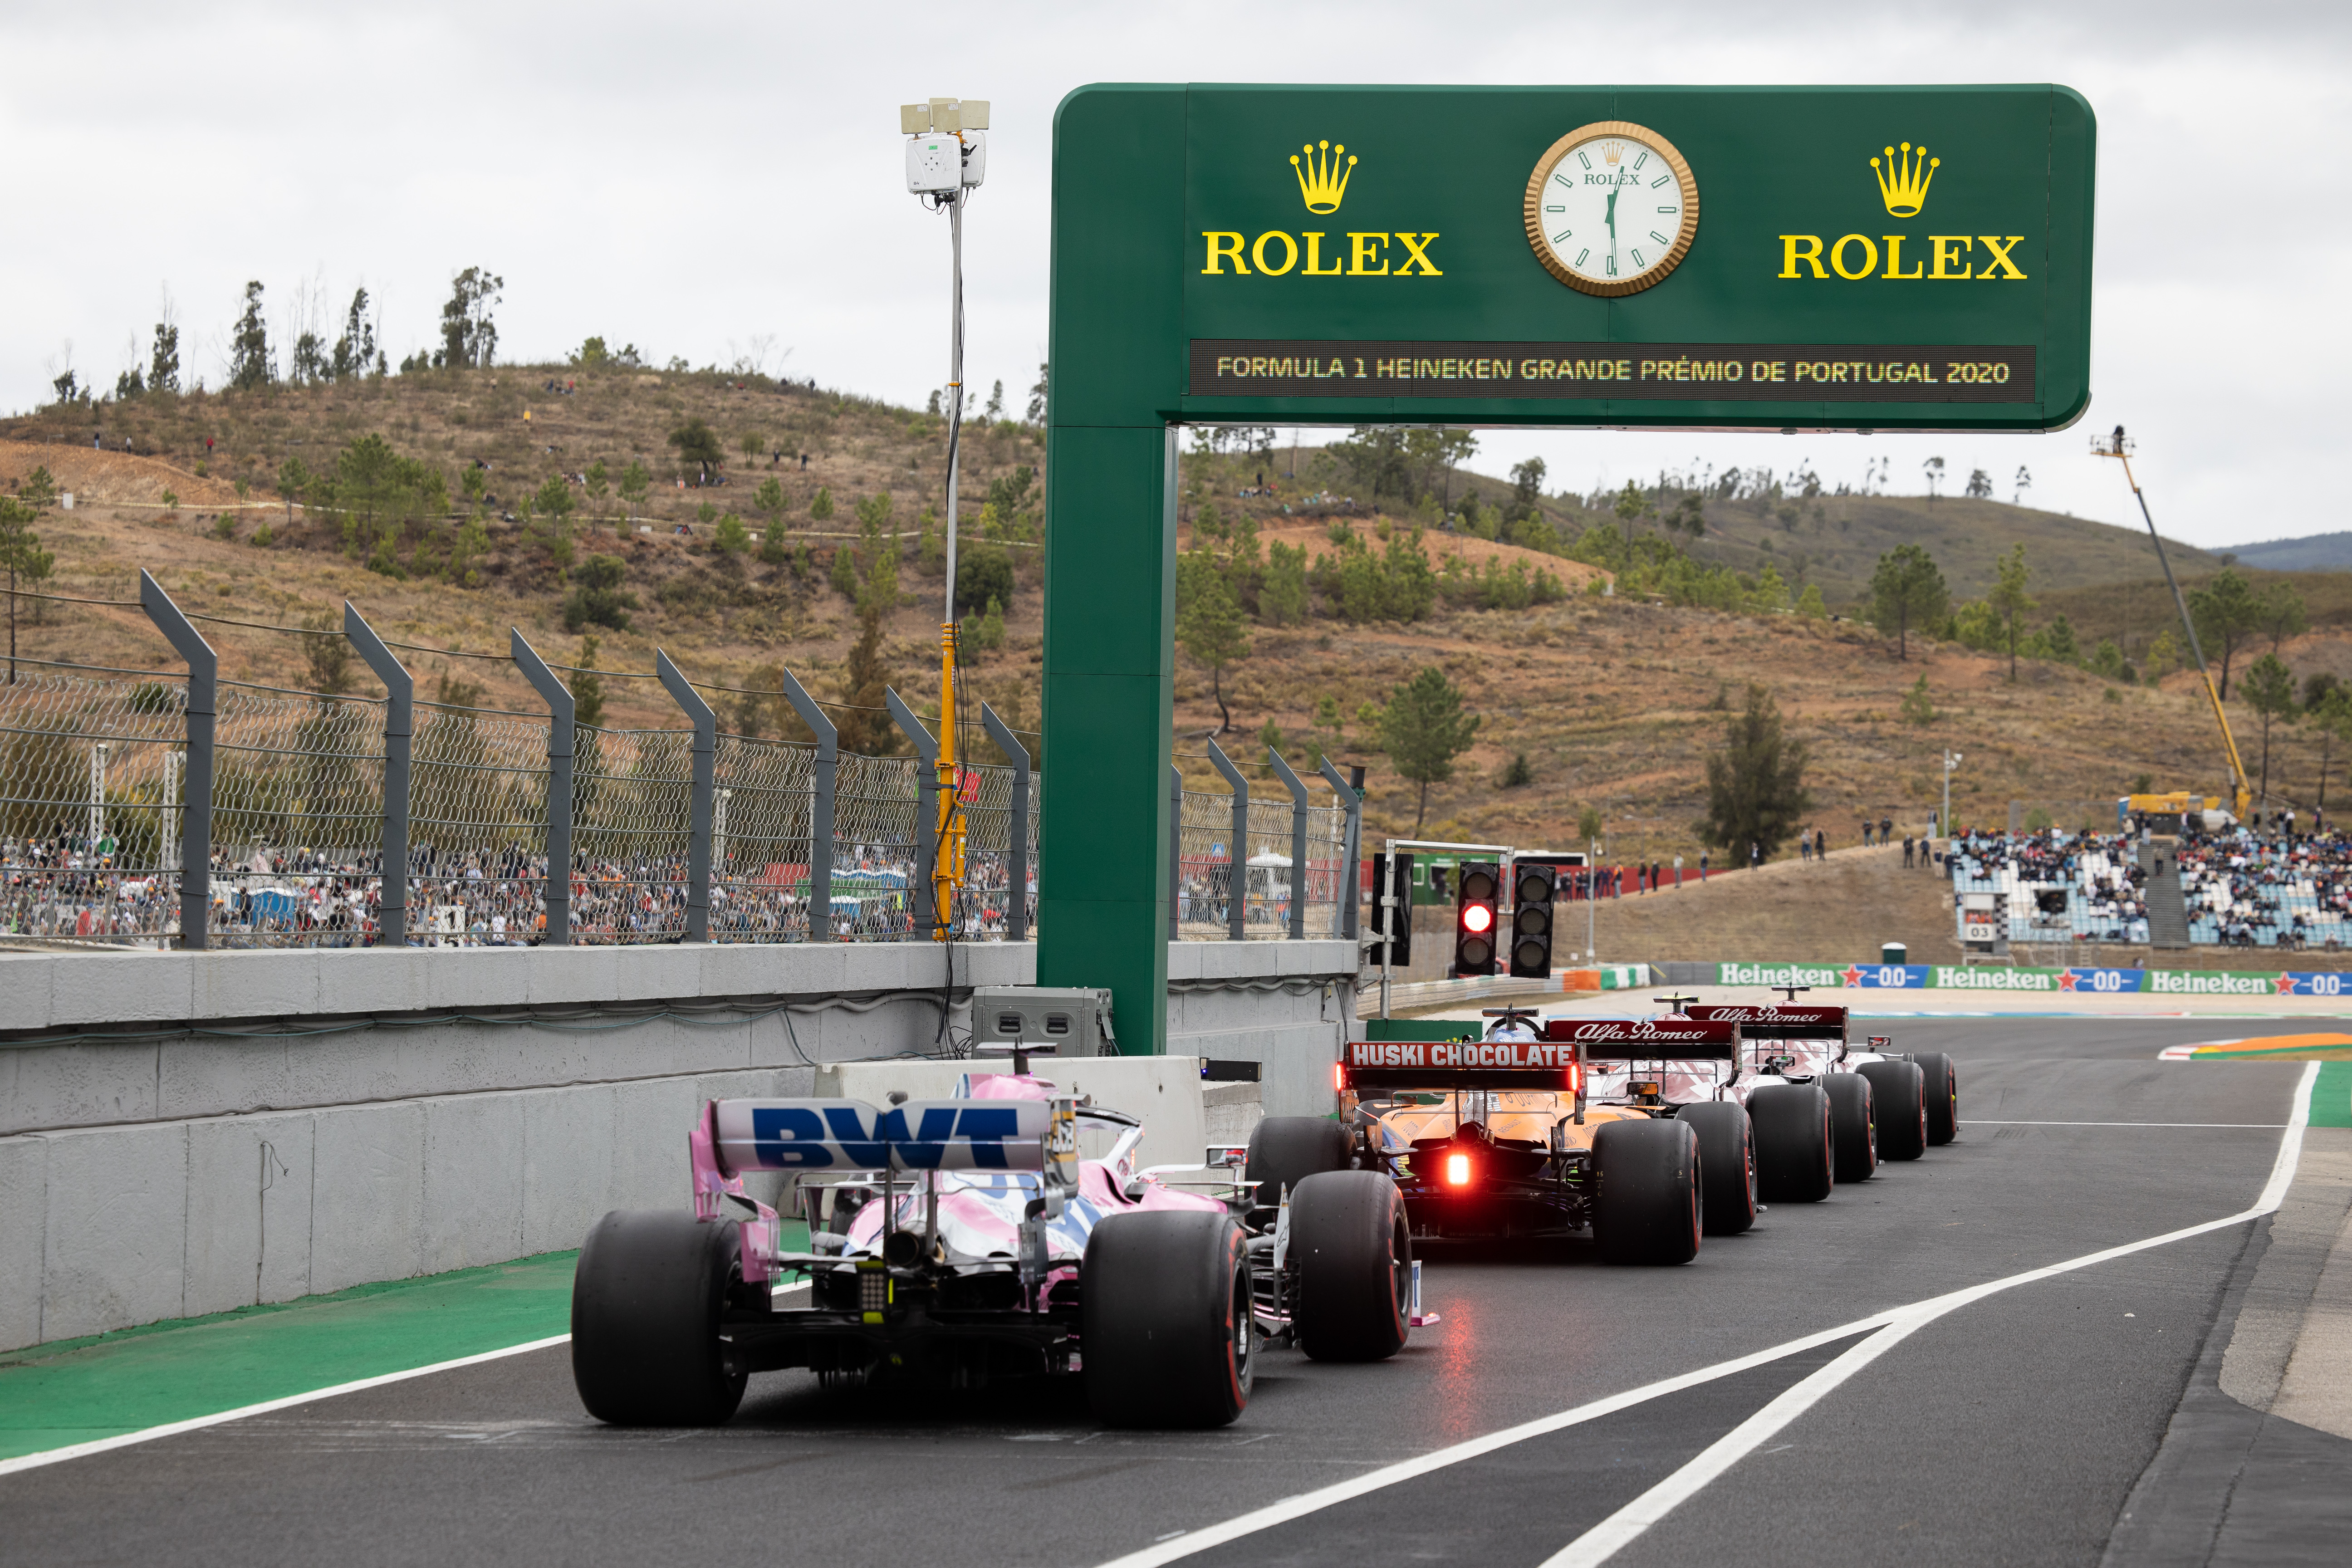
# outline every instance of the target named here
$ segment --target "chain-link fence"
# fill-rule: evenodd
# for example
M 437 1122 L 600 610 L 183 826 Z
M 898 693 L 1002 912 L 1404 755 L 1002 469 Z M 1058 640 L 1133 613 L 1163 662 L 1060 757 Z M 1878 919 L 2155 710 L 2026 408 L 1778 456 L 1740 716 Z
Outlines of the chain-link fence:
M 1016 890 L 1013 886 L 1013 800 L 1016 769 L 1003 764 L 966 768 L 961 807 L 966 835 L 965 872 L 957 900 L 956 923 L 959 932 L 970 938 L 1001 940 L 1009 929 Z M 1033 933 L 1035 928 L 1036 873 L 1035 847 L 1038 842 L 1040 793 L 1032 783 L 1021 827 L 1028 850 L 1024 887 L 1017 890 Z
M 218 679 L 216 654 L 150 577 L 139 601 L 82 601 L 144 610 L 189 666 L 189 675 L 16 659 L 0 691 L 0 940 L 206 946 L 366 945 L 390 939 L 425 946 L 668 942 L 691 936 L 699 904 L 710 942 L 926 941 L 939 793 L 918 757 L 870 757 L 733 734 L 716 737 L 709 798 L 698 801 L 694 730 L 576 728 L 572 750 L 569 861 L 553 890 L 568 894 L 569 929 L 550 933 L 551 720 L 543 715 L 418 700 L 397 658 L 363 626 L 351 634 L 391 693 L 375 699 Z M 1223 939 L 1237 905 L 1246 938 L 1286 937 L 1297 902 L 1307 937 L 1339 932 L 1349 888 L 1349 812 L 1339 805 L 1307 807 L 1303 860 L 1288 792 L 1248 801 L 1245 833 L 1232 833 L 1232 796 L 1186 791 L 1180 804 L 1173 911 L 1183 937 Z M 957 940 L 1003 940 L 1017 923 L 1035 930 L 1041 797 L 1034 779 L 1017 815 L 1015 768 L 985 764 L 960 769 L 953 819 L 962 831 L 963 867 L 948 914 Z M 697 888 L 698 820 L 709 821 L 708 887 Z M 556 678 L 519 642 L 516 652 L 547 691 Z M 334 632 L 256 626 L 293 638 L 336 640 Z M 829 803 L 830 857 L 813 852 Z
M 811 849 L 817 778 L 816 748 L 722 733 L 716 738 L 710 941 L 767 942 L 809 940 Z
M 919 759 L 912 757 L 879 758 L 845 752 L 838 758 L 829 928 L 835 939 L 846 941 L 896 941 L 914 933 L 914 878 L 925 871 L 920 850 L 922 833 L 918 812 L 932 806 Z
M 511 945 L 536 942 L 544 936 L 549 724 L 543 720 L 512 712 L 421 702 L 416 705 L 409 802 L 410 884 L 407 902 L 408 940 L 429 945 Z
M 693 807 L 693 737 L 691 731 L 603 730 L 583 726 L 576 731 L 574 752 L 572 916 L 574 942 L 635 943 L 680 941 L 687 934 Z
M 1187 940 L 1217 940 L 1230 937 L 1234 900 L 1241 900 L 1243 940 L 1277 940 L 1288 937 L 1293 897 L 1304 897 L 1304 933 L 1312 939 L 1328 936 L 1339 931 L 1339 904 L 1349 889 L 1348 813 L 1341 805 L 1309 805 L 1306 810 L 1306 863 L 1303 876 L 1294 872 L 1294 805 L 1286 793 L 1274 796 L 1253 794 L 1246 803 L 1246 831 L 1235 840 L 1232 795 L 1187 790 L 1181 792 L 1174 896 L 1179 935 Z
M 212 933 L 223 946 L 364 945 L 370 939 L 381 894 L 384 703 L 222 681 L 218 690 L 213 812 Z
M 184 799 L 185 681 L 175 674 L 76 666 L 17 658 L 0 693 L 0 939 L 159 946 L 172 939 L 179 927 L 179 845 Z

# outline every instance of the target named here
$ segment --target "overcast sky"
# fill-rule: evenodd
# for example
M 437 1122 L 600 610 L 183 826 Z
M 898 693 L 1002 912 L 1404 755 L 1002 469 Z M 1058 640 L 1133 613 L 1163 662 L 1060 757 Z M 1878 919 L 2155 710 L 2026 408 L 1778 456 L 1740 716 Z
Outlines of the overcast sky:
M 0 152 L 9 171 L 0 280 L 0 409 L 30 408 L 66 363 L 103 387 L 144 352 L 167 290 L 182 326 L 187 371 L 217 384 L 245 280 L 263 280 L 280 338 L 307 292 L 327 328 L 362 283 L 378 299 L 391 357 L 428 345 L 453 272 L 477 263 L 504 277 L 500 357 L 558 358 L 590 333 L 700 365 L 766 351 L 766 369 L 914 403 L 945 378 L 945 226 L 904 193 L 896 105 L 938 93 L 993 101 L 990 177 L 967 218 L 971 381 L 1023 403 L 1045 342 L 1049 127 L 1059 98 L 1088 80 L 1853 84 L 2060 80 L 2085 93 L 2100 118 L 2093 406 L 2082 426 L 2053 436 L 1892 437 L 1488 432 L 1474 466 L 1495 473 L 1539 453 L 1558 484 L 1582 489 L 1686 465 L 1812 464 L 1832 486 L 1886 456 L 1898 490 L 1918 491 L 1926 456 L 2009 479 L 2025 465 L 2038 504 L 2137 525 L 2120 474 L 2087 455 L 2088 432 L 2125 422 L 2142 442 L 2141 474 L 2165 531 L 2208 546 L 2345 528 L 2334 426 L 2351 370 L 2352 5 L 1650 4 L 1609 15 L 1523 2 L 956 6 L 434 3 L 371 7 L 5 0 L 0 12 Z

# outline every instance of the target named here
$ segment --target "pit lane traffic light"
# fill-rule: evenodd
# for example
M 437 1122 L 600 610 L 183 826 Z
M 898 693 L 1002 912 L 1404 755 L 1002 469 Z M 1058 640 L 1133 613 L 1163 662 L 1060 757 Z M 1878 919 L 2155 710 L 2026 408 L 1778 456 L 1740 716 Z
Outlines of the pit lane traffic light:
M 1497 910 L 1501 889 L 1500 866 L 1495 863 L 1465 862 L 1458 867 L 1457 906 L 1454 973 L 1457 975 L 1491 975 L 1496 972 Z
M 1524 863 L 1514 866 L 1512 934 L 1507 973 L 1514 977 L 1547 979 L 1551 973 L 1556 872 L 1549 865 Z

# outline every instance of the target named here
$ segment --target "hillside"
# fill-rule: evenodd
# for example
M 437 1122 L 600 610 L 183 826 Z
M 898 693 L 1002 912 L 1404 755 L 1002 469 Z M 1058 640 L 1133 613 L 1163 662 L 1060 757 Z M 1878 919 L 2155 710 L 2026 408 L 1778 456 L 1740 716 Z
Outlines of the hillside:
M 2155 553 L 2145 532 L 1992 500 L 1897 496 L 1823 496 L 1811 500 L 1708 506 L 1708 536 L 1698 553 L 1748 572 L 1777 561 L 1784 577 L 1817 583 L 1832 606 L 1861 600 L 1880 555 L 1902 543 L 1919 543 L 1935 558 L 1956 598 L 1979 598 L 1994 585 L 1996 560 L 2014 544 L 2023 543 L 2041 586 L 2054 590 L 2089 588 L 2156 572 Z M 2176 572 L 2208 574 L 2222 564 L 2215 555 L 2169 539 L 2165 542 Z
M 602 668 L 650 671 L 656 645 L 710 684 L 772 687 L 770 667 L 788 664 L 824 700 L 844 701 L 856 613 L 831 579 L 834 552 L 860 550 L 859 502 L 904 554 L 880 653 L 889 679 L 919 709 L 934 704 L 941 580 L 924 538 L 942 484 L 943 429 L 939 418 L 818 388 L 719 376 L 503 366 L 317 386 L 79 405 L 0 424 L 0 485 L 44 462 L 79 503 L 39 525 L 58 561 L 53 592 L 95 598 L 132 598 L 137 567 L 153 569 L 187 607 L 227 619 L 291 626 L 350 596 L 394 639 L 493 656 L 486 660 L 411 655 L 421 679 L 480 682 L 493 703 L 531 712 L 539 705 L 501 658 L 512 624 L 558 663 L 578 658 L 582 637 L 564 631 L 555 529 L 521 509 L 552 477 L 642 463 L 657 483 L 635 504 L 572 486 L 571 551 L 620 558 L 631 627 L 599 632 Z M 2012 686 L 2003 660 L 1914 638 L 1909 659 L 1857 623 L 1667 607 L 1604 596 L 1608 574 L 1573 560 L 1436 528 L 1419 542 L 1433 573 L 1458 553 L 1471 590 L 1445 589 L 1423 620 L 1354 622 L 1319 588 L 1302 625 L 1254 624 L 1252 650 L 1224 678 L 1238 757 L 1270 722 L 1297 762 L 1323 752 L 1369 767 L 1368 838 L 1413 831 L 1418 791 L 1391 773 L 1362 714 L 1424 664 L 1446 668 L 1484 725 L 1452 780 L 1431 789 L 1423 835 L 1566 845 L 1584 807 L 1601 813 L 1612 857 L 1696 857 L 1706 757 L 1750 679 L 1769 684 L 1811 758 L 1817 824 L 1848 845 L 1862 816 L 1922 824 L 1938 799 L 1938 751 L 1964 752 L 1952 798 L 1959 820 L 1996 824 L 2039 808 L 2063 821 L 2099 820 L 2136 774 L 2217 787 L 2214 749 L 2191 692 L 2112 685 L 2079 670 L 2029 661 Z M 2059 584 L 2113 563 L 2112 578 L 2138 578 L 2126 531 L 1984 502 L 1826 496 L 1799 504 L 1793 529 L 1770 503 L 1706 501 L 1705 552 L 1748 548 L 1759 561 L 1820 539 L 1825 562 L 1865 576 L 1879 544 L 1933 525 L 1959 593 L 1981 591 L 1972 567 L 2013 536 Z M 1410 547 L 1410 516 L 1348 496 L 1332 456 L 1308 449 L 1291 476 L 1287 457 L 1187 456 L 1185 544 L 1213 499 L 1223 523 L 1255 518 L 1262 548 L 1281 541 L 1329 558 L 1350 531 L 1373 550 Z M 1043 468 L 1041 434 L 1013 423 L 967 432 L 963 531 L 971 552 L 992 484 L 1012 510 L 992 518 L 1013 584 L 1003 647 L 981 655 L 973 684 L 1019 727 L 1037 728 L 1041 597 L 1034 486 L 1014 495 L 1021 469 Z M 459 584 L 448 581 L 459 523 L 445 514 L 393 520 L 386 542 L 347 538 L 337 517 L 278 501 L 272 479 L 289 457 L 319 472 L 367 435 L 379 435 L 456 503 L 468 468 L 484 463 L 484 545 Z M 161 641 L 135 610 L 51 605 L 18 627 L 26 655 L 139 668 L 169 664 Z M 298 685 L 305 679 L 297 638 L 209 623 L 230 676 Z M 1206 672 L 1179 659 L 1176 749 L 1188 777 L 1220 789 L 1197 737 L 1217 724 Z M 756 487 L 779 480 L 779 562 L 718 550 L 700 510 L 739 513 L 760 534 Z M 687 489 L 668 432 L 699 417 L 725 442 L 724 485 Z M 1565 597 L 1521 609 L 1477 609 L 1476 577 L 1516 566 L 1556 579 Z M 651 680 L 605 681 L 611 724 L 676 726 L 677 713 Z M 2309 795 L 2318 746 L 2296 734 L 2274 744 L 2273 774 Z M 725 696 L 726 722 L 775 735 L 797 731 L 776 702 Z M 1542 512 L 1569 539 L 1599 516 L 1573 499 L 1547 498 Z M 1937 716 L 1917 725 L 1898 717 L 1902 695 L 1924 671 Z M 1454 484 L 1499 502 L 1507 482 L 1460 474 Z M 1532 782 L 1499 784 L 1522 752 Z M 110 451 L 90 451 L 93 412 Z M 1274 494 L 1243 497 L 1263 470 Z M 821 489 L 835 514 L 811 515 Z
M 2352 531 L 2336 531 L 2237 546 L 2232 552 L 2242 566 L 2283 572 L 2341 571 L 2352 568 Z

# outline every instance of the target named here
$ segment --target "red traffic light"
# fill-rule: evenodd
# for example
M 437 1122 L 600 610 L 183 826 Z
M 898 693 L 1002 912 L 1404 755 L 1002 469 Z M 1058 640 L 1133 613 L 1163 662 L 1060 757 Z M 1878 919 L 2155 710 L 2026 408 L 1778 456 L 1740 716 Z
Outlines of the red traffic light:
M 1489 975 L 1496 971 L 1496 932 L 1502 880 L 1499 864 L 1471 862 L 1459 866 L 1454 975 Z

